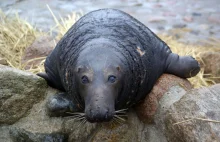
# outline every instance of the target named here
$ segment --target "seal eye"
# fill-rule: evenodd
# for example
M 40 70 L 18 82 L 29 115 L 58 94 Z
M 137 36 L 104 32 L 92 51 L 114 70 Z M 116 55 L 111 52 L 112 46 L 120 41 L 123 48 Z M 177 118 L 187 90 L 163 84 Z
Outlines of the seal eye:
M 87 76 L 82 76 L 81 80 L 82 84 L 86 84 L 89 83 L 89 80 Z
M 112 75 L 111 74 L 108 78 L 108 80 L 110 83 L 114 83 L 116 81 L 116 77 Z

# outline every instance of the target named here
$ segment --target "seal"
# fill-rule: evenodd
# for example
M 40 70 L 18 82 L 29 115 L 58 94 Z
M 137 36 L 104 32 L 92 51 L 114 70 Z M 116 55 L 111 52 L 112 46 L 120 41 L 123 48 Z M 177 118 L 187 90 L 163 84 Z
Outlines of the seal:
M 129 108 L 136 104 L 146 96 L 150 92 L 156 81 L 163 73 L 169 73 L 184 78 L 194 77 L 200 71 L 200 67 L 197 61 L 192 56 L 180 56 L 171 52 L 168 46 L 143 24 L 129 15 L 121 11 L 114 9 L 101 9 L 89 13 L 80 18 L 68 31 L 58 43 L 55 48 L 46 59 L 45 64 L 45 73 L 38 73 L 38 75 L 44 78 L 50 86 L 63 91 L 53 96 L 48 99 L 47 106 L 50 116 L 66 116 L 70 112 L 82 112 L 89 122 L 106 122 L 112 120 L 118 111 Z

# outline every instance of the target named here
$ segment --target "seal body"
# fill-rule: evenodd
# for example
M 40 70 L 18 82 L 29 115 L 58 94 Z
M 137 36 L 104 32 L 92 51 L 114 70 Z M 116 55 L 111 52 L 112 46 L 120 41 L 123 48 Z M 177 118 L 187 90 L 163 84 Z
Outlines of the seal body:
M 171 52 L 170 48 L 160 39 L 144 25 L 129 15 L 121 11 L 113 9 L 101 9 L 87 14 L 80 19 L 75 23 L 58 43 L 54 50 L 47 58 L 45 64 L 45 69 L 46 73 L 39 73 L 38 75 L 46 79 L 49 85 L 66 93 L 61 95 L 53 96 L 48 102 L 49 111 L 53 113 L 63 115 L 67 110 L 72 112 L 77 111 L 85 112 L 85 116 L 89 122 L 99 122 L 111 120 L 114 116 L 116 110 L 125 109 L 130 107 L 137 103 L 149 93 L 157 79 L 164 73 L 170 73 L 178 76 L 184 78 L 195 76 L 199 72 L 200 68 L 198 62 L 190 56 L 179 56 Z

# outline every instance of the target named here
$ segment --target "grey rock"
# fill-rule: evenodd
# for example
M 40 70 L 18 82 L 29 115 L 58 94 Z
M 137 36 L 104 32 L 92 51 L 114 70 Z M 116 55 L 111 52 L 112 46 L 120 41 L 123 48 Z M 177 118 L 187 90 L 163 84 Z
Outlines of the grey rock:
M 0 141 L 3 142 L 13 142 L 13 141 L 10 136 L 9 132 L 10 130 L 8 126 L 0 126 Z
M 180 24 L 175 24 L 174 23 L 173 28 L 185 28 L 187 25 L 183 23 L 178 23 Z
M 101 129 L 98 130 L 92 139 L 92 141 L 99 142 L 106 142 L 110 141 L 121 142 L 134 142 L 132 141 L 139 142 L 166 142 L 166 139 L 159 129 L 154 125 L 146 125 L 138 119 L 138 118 L 134 110 L 130 110 L 128 113 L 127 121 L 119 125 L 111 126 L 111 124 L 102 125 Z
M 197 35 L 201 34 L 199 33 L 201 32 L 197 30 L 193 30 L 189 32 L 192 34 Z
M 220 141 L 219 123 L 209 122 L 212 120 L 219 120 L 220 116 L 220 84 L 207 88 L 202 88 L 186 92 L 185 86 L 175 85 L 166 91 L 158 103 L 159 103 L 154 119 L 155 123 L 147 124 L 140 121 L 133 109 L 129 110 L 124 121 L 118 119 L 108 123 L 90 124 L 92 123 L 77 120 L 76 116 L 62 118 L 60 117 L 48 117 L 45 106 L 47 98 L 59 91 L 51 88 L 47 88 L 46 82 L 33 74 L 14 69 L 4 66 L 0 66 L 0 91 L 1 113 L 0 138 L 1 142 L 66 142 L 79 141 L 86 142 L 90 141 L 101 142 L 113 141 L 118 142 L 128 142 L 132 141 L 143 142 L 192 141 Z M 175 123 L 187 120 L 193 118 L 195 119 L 173 125 Z M 6 110 L 6 104 L 10 104 L 7 108 Z M 8 114 L 15 114 L 13 115 L 6 115 Z
M 38 102 L 44 98 L 47 86 L 44 80 L 31 73 L 20 71 L 6 66 L 0 65 L 0 83 L 1 81 L 0 90 L 0 124 L 4 123 L 5 124 L 11 124 L 17 121 L 21 118 L 27 115 L 28 111 L 33 105 L 34 104 Z
M 209 21 L 214 24 L 220 24 L 220 18 L 219 13 L 215 13 L 211 14 L 208 18 Z
M 195 16 L 202 16 L 202 14 L 201 13 L 193 12 L 192 15 Z
M 31 68 L 37 68 L 40 64 L 46 57 L 53 49 L 55 46 L 55 40 L 51 39 L 53 38 L 49 36 L 43 36 L 36 38 L 34 42 L 30 46 L 25 49 L 24 54 L 22 58 L 22 64 L 26 64 L 25 67 L 26 71 L 27 70 Z M 35 60 L 33 61 L 29 61 L 32 59 L 37 59 L 35 58 L 40 58 L 42 59 Z M 45 58 L 41 58 L 43 57 L 45 57 Z
M 182 142 L 188 141 L 203 142 L 210 141 L 215 142 L 220 141 L 220 126 L 219 122 L 220 114 L 220 84 L 219 84 L 206 88 L 206 87 L 190 91 L 181 97 L 181 99 L 170 105 L 170 103 L 168 104 L 163 103 L 164 100 L 169 100 L 169 95 L 164 95 L 161 101 L 161 105 L 158 110 L 157 115 L 155 119 L 157 126 L 161 128 L 166 137 L 168 141 L 175 142 L 177 141 Z M 213 121 L 218 120 L 218 123 Z
M 67 141 L 67 136 L 66 136 L 63 134 L 55 134 L 57 133 L 51 134 L 45 134 L 35 133 L 31 133 L 22 129 L 16 128 L 10 130 L 10 135 L 11 139 L 15 142 L 63 142 Z
M 12 108 L 8 109 L 1 107 L 1 116 L 6 116 L 7 120 L 1 119 L 1 123 L 4 124 L 0 126 L 0 137 L 2 141 L 8 142 L 12 141 L 27 142 L 42 142 L 49 141 L 57 142 L 70 141 L 68 142 L 77 141 L 98 141 L 110 141 L 108 140 L 117 141 L 143 141 L 158 142 L 162 141 L 166 142 L 166 139 L 156 127 L 155 125 L 148 126 L 141 122 L 138 118 L 135 112 L 131 109 L 128 113 L 128 119 L 124 122 L 119 120 L 115 120 L 114 122 L 98 124 L 93 124 L 75 119 L 77 117 L 68 117 L 64 118 L 56 117 L 49 117 L 46 110 L 45 106 L 47 98 L 56 93 L 58 91 L 51 88 L 46 87 L 46 82 L 42 80 L 35 75 L 8 67 L 4 66 L 1 66 L 0 71 L 0 78 L 4 83 L 0 85 L 1 96 L 3 96 L 8 93 L 8 97 L 0 97 L 1 103 L 3 107 L 8 100 L 9 98 L 16 100 L 19 96 L 23 96 L 19 100 L 18 104 L 20 104 L 16 110 L 23 115 L 18 115 L 11 104 Z M 22 99 L 26 99 L 30 104 L 23 103 Z M 9 113 L 15 113 L 14 115 L 6 115 L 6 111 Z M 13 94 L 10 92 L 16 92 Z M 28 95 L 33 97 L 27 97 Z M 17 105 L 14 103 L 15 107 Z

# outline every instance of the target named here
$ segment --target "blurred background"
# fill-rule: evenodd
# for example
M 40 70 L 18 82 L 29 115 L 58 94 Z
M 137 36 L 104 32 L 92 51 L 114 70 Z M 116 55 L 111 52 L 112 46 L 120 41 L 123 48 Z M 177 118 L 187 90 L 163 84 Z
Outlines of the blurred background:
M 21 18 L 25 19 L 33 25 L 42 30 L 47 31 L 56 24 L 53 17 L 48 9 L 47 5 L 49 6 L 58 20 L 62 17 L 65 17 L 73 12 L 77 12 L 83 14 L 85 14 L 93 10 L 104 8 L 114 8 L 122 10 L 128 13 L 136 18 L 149 27 L 153 32 L 160 33 L 167 33 L 176 36 L 176 37 L 181 36 L 180 42 L 191 43 L 196 43 L 207 38 L 212 37 L 220 38 L 220 0 L 153 0 L 88 0 L 0 0 L 0 7 L 5 14 L 13 14 L 18 13 Z M 179 34 L 174 31 L 176 29 L 181 29 L 182 27 L 184 33 Z

